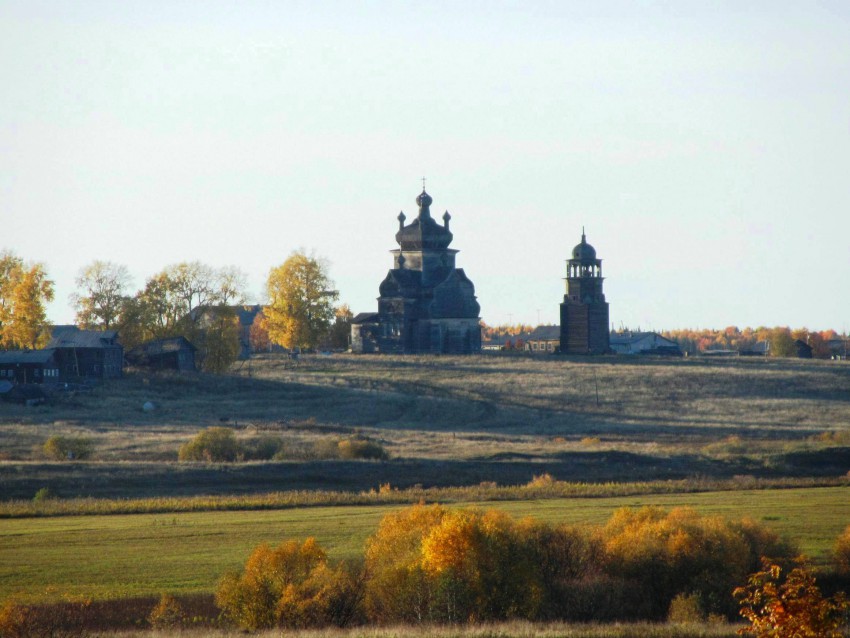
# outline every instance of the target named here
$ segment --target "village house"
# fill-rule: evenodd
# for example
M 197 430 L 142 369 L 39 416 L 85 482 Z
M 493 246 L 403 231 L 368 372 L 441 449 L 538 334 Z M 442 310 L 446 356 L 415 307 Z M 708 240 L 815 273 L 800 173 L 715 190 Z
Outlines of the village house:
M 159 370 L 173 370 L 183 372 L 190 372 L 195 371 L 195 346 L 184 337 L 177 337 L 152 340 L 135 347 L 126 353 L 125 358 L 131 366 Z
M 538 326 L 525 337 L 525 349 L 530 352 L 547 353 L 553 353 L 559 350 L 560 346 L 561 330 L 560 326 L 554 325 Z
M 8 351 L 0 352 L 0 381 L 5 381 L 15 384 L 38 384 L 56 382 L 60 381 L 59 368 L 55 351 L 50 349 L 44 350 Z
M 64 381 L 80 379 L 107 379 L 120 377 L 123 369 L 123 348 L 117 340 L 117 332 L 112 330 L 83 330 L 71 325 L 60 325 L 53 328 L 52 337 L 46 349 L 54 351 L 60 380 Z
M 609 341 L 611 349 L 618 354 L 632 355 L 637 354 L 654 354 L 678 356 L 683 355 L 677 343 L 654 332 L 635 332 L 627 331 L 611 333 Z

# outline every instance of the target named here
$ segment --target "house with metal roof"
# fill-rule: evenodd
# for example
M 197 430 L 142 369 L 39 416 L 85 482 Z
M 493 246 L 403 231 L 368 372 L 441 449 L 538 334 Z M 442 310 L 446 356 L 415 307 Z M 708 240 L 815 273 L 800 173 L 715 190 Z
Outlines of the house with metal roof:
M 553 353 L 558 351 L 560 347 L 561 331 L 561 327 L 557 325 L 542 325 L 537 327 L 525 336 L 525 349 L 530 352 L 547 353 Z

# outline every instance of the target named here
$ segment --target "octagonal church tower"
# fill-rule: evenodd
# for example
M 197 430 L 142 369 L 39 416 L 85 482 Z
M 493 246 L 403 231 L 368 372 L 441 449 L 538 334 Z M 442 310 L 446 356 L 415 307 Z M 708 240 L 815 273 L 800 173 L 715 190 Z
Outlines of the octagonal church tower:
M 410 224 L 405 225 L 406 217 L 402 211 L 398 217 L 399 227 L 395 237 L 400 248 L 392 250 L 393 266 L 379 286 L 378 313 L 360 313 L 352 320 L 352 351 L 359 352 L 430 353 L 465 354 L 479 352 L 481 347 L 480 312 L 473 285 L 463 270 L 455 266 L 457 250 L 448 248 L 454 238 L 449 229 L 451 216 L 445 211 L 442 226 L 430 216 L 432 197 L 424 190 L 415 198 L 420 212 Z
M 602 260 L 597 259 L 595 248 L 587 242 L 583 228 L 581 242 L 572 250 L 572 258 L 567 261 L 567 287 L 563 302 L 560 306 L 561 320 L 560 351 L 564 354 L 603 354 L 610 351 L 609 340 L 609 306 L 605 299 L 603 291 Z

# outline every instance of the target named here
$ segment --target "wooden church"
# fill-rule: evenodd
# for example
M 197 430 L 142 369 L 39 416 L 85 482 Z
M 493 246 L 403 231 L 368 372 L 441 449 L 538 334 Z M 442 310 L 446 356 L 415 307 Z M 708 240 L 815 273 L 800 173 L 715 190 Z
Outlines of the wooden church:
M 442 225 L 431 217 L 430 209 L 433 199 L 424 189 L 417 197 L 418 215 L 411 223 L 405 225 L 406 217 L 402 211 L 398 217 L 399 226 L 395 238 L 400 248 L 393 250 L 393 267 L 379 286 L 378 313 L 359 313 L 352 321 L 351 346 L 354 352 L 425 353 L 467 354 L 479 352 L 481 348 L 480 309 L 472 282 L 455 263 L 457 250 L 448 248 L 454 238 L 449 228 L 451 216 L 445 211 Z

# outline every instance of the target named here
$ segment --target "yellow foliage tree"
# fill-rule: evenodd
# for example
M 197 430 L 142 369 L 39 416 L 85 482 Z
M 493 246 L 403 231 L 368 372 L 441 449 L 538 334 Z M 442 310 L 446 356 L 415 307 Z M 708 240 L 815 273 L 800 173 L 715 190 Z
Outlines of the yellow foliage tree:
M 834 549 L 834 554 L 837 571 L 841 574 L 846 576 L 850 576 L 850 526 L 847 526 L 837 540 Z
M 53 300 L 54 293 L 53 282 L 48 278 L 43 264 L 27 264 L 10 252 L 5 252 L 0 255 L 0 347 L 8 349 L 20 348 L 33 349 L 44 347 L 50 339 L 49 328 L 46 316 L 45 304 Z
M 327 334 L 334 316 L 333 301 L 337 294 L 327 273 L 327 265 L 320 260 L 300 252 L 294 252 L 283 264 L 271 270 L 267 283 L 269 304 L 265 311 L 269 336 L 273 342 L 290 349 L 297 348 L 314 349 Z

